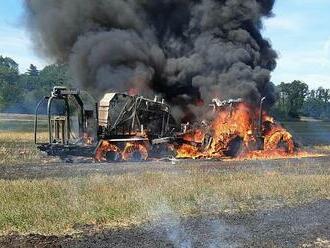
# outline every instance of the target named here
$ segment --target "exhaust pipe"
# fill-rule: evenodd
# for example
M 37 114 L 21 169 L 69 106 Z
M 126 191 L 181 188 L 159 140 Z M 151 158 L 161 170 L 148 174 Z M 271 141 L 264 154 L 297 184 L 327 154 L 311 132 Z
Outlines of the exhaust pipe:
M 262 128 L 263 120 L 262 122 L 263 112 L 263 106 L 266 99 L 266 97 L 263 97 L 260 102 L 259 113 L 259 137 L 262 137 Z

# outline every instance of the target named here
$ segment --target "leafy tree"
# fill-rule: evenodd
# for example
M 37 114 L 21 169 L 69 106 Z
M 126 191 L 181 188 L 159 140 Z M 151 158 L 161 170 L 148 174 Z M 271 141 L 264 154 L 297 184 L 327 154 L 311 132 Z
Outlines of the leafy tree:
M 317 98 L 313 97 L 308 97 L 304 103 L 303 107 L 302 108 L 302 113 L 306 116 L 312 117 L 315 118 L 320 118 L 322 113 L 324 110 L 326 106 L 325 105 L 322 101 Z
M 22 90 L 18 87 L 17 82 L 19 78 L 19 74 L 18 65 L 13 59 L 5 57 L 0 56 L 0 109 L 1 111 L 5 110 L 12 105 L 17 103 L 22 100 L 21 99 Z
M 281 96 L 281 100 L 283 103 L 286 109 L 288 115 L 295 118 L 299 117 L 300 110 L 301 110 L 305 101 L 306 97 L 307 97 L 309 92 L 308 89 L 308 85 L 300 81 L 296 80 L 291 83 L 284 83 L 282 82 L 279 87 L 280 88 Z
M 19 76 L 18 64 L 12 59 L 7 57 L 4 57 L 0 56 L 0 79 L 9 83 L 13 83 L 17 81 Z
M 40 88 L 40 80 L 39 73 L 38 71 L 38 75 L 36 71 L 28 71 L 25 73 L 20 75 L 19 83 L 22 88 L 28 91 L 39 90 Z
M 61 85 L 68 85 L 69 79 L 67 65 L 55 65 L 57 64 L 47 66 L 42 70 L 38 72 L 38 76 L 33 76 L 28 72 L 22 75 L 21 76 L 21 85 L 23 85 L 23 88 L 27 89 L 24 99 L 25 103 L 25 112 L 33 112 L 36 104 L 43 96 L 48 95 L 54 86 Z
M 14 109 L 17 104 L 21 102 L 22 92 L 20 88 L 16 85 L 11 83 L 8 83 L 4 81 L 3 80 L 0 84 L 0 110 L 2 111 L 7 110 L 11 107 Z
M 0 56 L 0 111 L 18 111 L 24 113 L 33 113 L 36 104 L 43 95 L 48 95 L 53 87 L 57 85 L 69 85 L 71 81 L 68 71 L 67 65 L 50 65 L 39 71 L 35 65 L 31 64 L 27 72 L 22 74 L 19 74 L 18 64 L 13 59 Z
M 67 65 L 60 65 L 54 64 L 52 65 L 46 66 L 40 73 L 40 81 L 43 87 L 51 88 L 58 85 L 69 85 L 71 80 L 69 76 L 68 68 Z
M 330 107 L 329 96 L 330 90 L 321 87 L 316 90 L 312 90 L 310 91 L 308 96 L 305 101 L 302 109 L 302 113 L 307 116 L 329 120 L 330 118 Z
M 328 103 L 330 98 L 330 93 L 329 89 L 325 89 L 321 87 L 320 87 L 316 90 L 315 95 L 315 97 L 321 101 L 325 103 Z
M 35 77 L 39 76 L 39 72 L 36 66 L 32 64 L 31 64 L 28 70 L 28 75 L 31 76 Z

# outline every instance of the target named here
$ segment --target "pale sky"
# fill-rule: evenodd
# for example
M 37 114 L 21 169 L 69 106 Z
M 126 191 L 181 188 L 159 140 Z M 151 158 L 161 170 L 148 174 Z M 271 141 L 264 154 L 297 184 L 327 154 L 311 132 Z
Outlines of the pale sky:
M 38 57 L 33 49 L 32 43 L 29 36 L 25 30 L 23 25 L 24 21 L 23 9 L 22 4 L 23 0 L 1 0 L 0 9 L 0 55 L 13 58 L 19 65 L 20 72 L 25 72 L 29 68 L 30 64 L 34 64 L 40 69 L 50 63 L 50 61 L 48 61 L 44 58 Z
M 329 27 L 330 21 L 330 0 L 277 0 L 274 11 L 276 17 L 265 20 L 265 25 L 264 36 L 270 39 L 275 49 L 278 53 L 279 57 L 277 69 L 273 73 L 272 81 L 277 84 L 283 81 L 290 82 L 296 79 L 304 81 L 312 88 L 316 88 L 320 86 L 330 88 L 330 31 Z
M 279 53 L 278 66 L 272 75 L 272 81 L 277 84 L 283 81 L 287 83 L 296 79 L 304 81 L 312 88 L 316 88 L 320 86 L 330 88 L 330 30 L 328 26 L 330 23 L 330 0 L 277 0 L 274 11 L 275 17 L 264 20 L 264 28 L 263 32 L 264 36 L 270 40 L 274 48 Z M 23 0 L 1 0 L 0 11 L 0 55 L 11 57 L 20 64 L 20 72 L 25 72 L 31 63 L 35 64 L 40 69 L 51 62 L 36 55 L 28 35 L 24 30 L 24 21 L 22 3 Z

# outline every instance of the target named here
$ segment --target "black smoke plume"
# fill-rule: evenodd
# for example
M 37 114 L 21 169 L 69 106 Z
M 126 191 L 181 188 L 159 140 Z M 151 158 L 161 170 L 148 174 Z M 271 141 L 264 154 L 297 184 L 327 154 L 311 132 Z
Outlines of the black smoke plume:
M 38 51 L 60 63 L 69 63 L 73 77 L 79 86 L 100 96 L 106 91 L 126 91 L 132 87 L 143 95 L 155 94 L 162 95 L 168 102 L 185 112 L 191 111 L 196 103 L 204 102 L 206 106 L 214 96 L 223 99 L 240 97 L 252 103 L 257 103 L 261 96 L 266 96 L 270 105 L 274 100 L 275 91 L 270 79 L 270 73 L 276 66 L 277 55 L 268 41 L 263 38 L 260 31 L 262 27 L 262 18 L 272 16 L 272 10 L 275 0 L 25 0 L 28 18 L 28 26 Z

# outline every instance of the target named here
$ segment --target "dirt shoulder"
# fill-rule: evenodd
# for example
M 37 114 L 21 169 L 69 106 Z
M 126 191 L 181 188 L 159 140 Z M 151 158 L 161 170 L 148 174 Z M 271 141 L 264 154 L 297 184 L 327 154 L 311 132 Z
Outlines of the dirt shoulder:
M 264 211 L 246 215 L 197 216 L 199 217 L 180 218 L 174 215 L 169 215 L 158 221 L 140 226 L 124 229 L 118 229 L 98 230 L 92 226 L 87 226 L 81 227 L 81 233 L 76 235 L 60 237 L 54 236 L 44 236 L 32 234 L 27 236 L 21 236 L 13 234 L 9 236 L 0 237 L 0 246 L 3 247 L 329 247 L 330 233 L 330 201 L 320 201 L 296 208 L 285 208 L 268 211 Z

